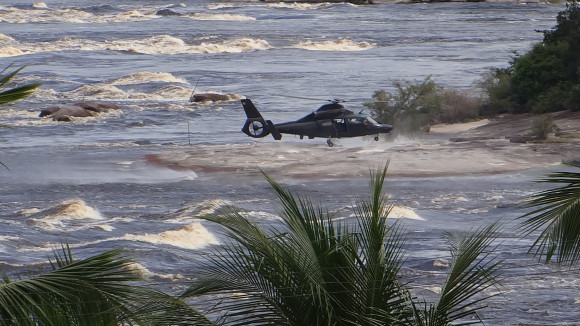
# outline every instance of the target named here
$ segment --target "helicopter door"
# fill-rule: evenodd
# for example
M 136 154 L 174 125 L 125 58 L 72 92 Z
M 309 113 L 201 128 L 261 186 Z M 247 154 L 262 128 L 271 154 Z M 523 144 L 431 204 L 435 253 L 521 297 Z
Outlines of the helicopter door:
M 348 131 L 347 124 L 345 119 L 338 119 L 334 120 L 337 132 L 339 137 L 348 135 Z

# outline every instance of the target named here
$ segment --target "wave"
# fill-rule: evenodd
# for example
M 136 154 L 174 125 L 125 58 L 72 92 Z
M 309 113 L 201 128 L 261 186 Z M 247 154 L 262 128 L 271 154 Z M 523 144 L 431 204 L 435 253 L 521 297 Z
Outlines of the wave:
M 142 265 L 138 263 L 134 263 L 127 265 L 126 268 L 131 270 L 138 274 L 139 275 L 144 279 L 148 280 L 157 279 L 162 279 L 177 280 L 182 279 L 185 277 L 181 274 L 163 274 L 152 272 Z
M 266 212 L 260 211 L 249 211 L 247 212 L 242 212 L 241 215 L 248 219 L 253 220 L 271 220 L 269 221 L 276 220 L 281 220 L 281 217 L 277 215 Z
M 80 24 L 89 23 L 103 23 L 126 22 L 147 20 L 156 19 L 162 17 L 155 14 L 155 9 L 140 8 L 139 10 L 131 10 L 120 13 L 111 13 L 97 14 L 79 9 L 73 8 L 50 8 L 45 4 L 43 5 L 30 6 L 29 8 L 7 7 L 0 7 L 0 21 L 16 24 L 31 23 L 39 23 L 55 21 L 60 22 Z
M 28 217 L 33 225 L 46 230 L 61 230 L 65 229 L 68 231 L 73 230 L 85 229 L 90 227 L 90 223 L 86 223 L 87 220 L 103 220 L 103 218 L 99 211 L 89 206 L 82 199 L 71 199 L 60 202 L 53 206 L 35 213 L 34 213 Z
M 119 40 L 99 42 L 91 40 L 66 37 L 54 41 L 33 43 L 19 42 L 4 34 L 0 39 L 0 56 L 15 56 L 19 55 L 43 52 L 70 51 L 120 51 L 133 53 L 154 55 L 197 54 L 237 53 L 272 49 L 266 40 L 247 38 L 243 38 L 211 42 L 203 42 L 197 45 L 190 45 L 181 39 L 168 35 L 158 35 L 142 39 L 130 40 Z
M 22 238 L 16 236 L 4 235 L 0 235 L 0 242 L 7 241 L 18 241 Z
M 0 33 L 0 42 L 12 42 L 15 40 L 12 37 L 4 34 Z
M 200 216 L 216 214 L 220 212 L 227 207 L 233 207 L 233 203 L 227 200 L 215 199 L 211 200 L 207 200 L 187 206 L 181 209 L 176 212 L 181 219 L 185 217 L 188 218 L 195 218 L 195 216 Z
M 203 248 L 209 245 L 218 245 L 220 244 L 216 237 L 205 228 L 204 226 L 197 222 L 181 227 L 156 234 L 126 234 L 120 237 L 114 237 L 78 243 L 69 243 L 70 248 L 76 248 L 88 246 L 93 246 L 104 242 L 115 241 L 130 241 L 145 242 L 157 245 L 168 245 L 181 248 L 194 250 Z M 20 252 L 28 252 L 51 251 L 60 246 L 60 243 L 43 243 L 42 247 L 32 246 L 22 246 L 16 250 Z M 67 226 L 67 231 L 69 230 Z
M 142 72 L 138 72 L 132 73 L 126 76 L 121 77 L 110 82 L 115 85 L 126 85 L 143 83 L 152 82 L 157 82 L 180 83 L 187 84 L 187 80 L 173 76 L 171 73 L 163 72 L 152 72 L 144 71 Z
M 211 10 L 217 10 L 227 8 L 234 8 L 239 6 L 238 4 L 228 3 L 217 3 L 215 4 L 211 4 L 205 7 L 208 9 Z
M 197 222 L 175 229 L 156 234 L 146 234 L 140 235 L 128 234 L 118 239 L 136 241 L 140 241 L 157 244 L 169 245 L 186 249 L 199 249 L 209 245 L 219 245 L 219 242 L 204 226 Z
M 315 51 L 361 51 L 376 47 L 376 43 L 363 42 L 356 42 L 349 39 L 341 39 L 334 41 L 325 41 L 319 42 L 309 41 L 301 42 L 295 45 L 291 46 L 291 48 L 296 48 Z
M 68 91 L 59 92 L 52 89 L 39 89 L 34 92 L 30 99 L 46 102 L 49 101 L 55 101 L 59 102 L 81 100 L 115 100 L 119 101 L 132 100 L 152 100 L 165 101 L 169 99 L 181 101 L 188 101 L 192 91 L 186 80 L 175 76 L 170 73 L 164 72 L 152 72 L 144 71 L 129 74 L 108 81 L 86 84 L 84 84 Z M 151 83 L 158 87 L 150 91 L 150 87 L 142 85 Z M 146 91 L 141 91 L 135 88 L 140 85 L 143 88 L 149 89 Z M 134 89 L 126 87 L 134 85 Z
M 188 101 L 192 90 L 188 87 L 176 85 L 167 85 L 150 92 L 144 92 L 132 89 L 123 90 L 113 85 L 104 83 L 96 83 L 94 84 L 86 84 L 67 92 L 62 92 L 59 97 L 63 97 L 71 100 L 76 99 L 109 100 L 123 101 L 130 100 L 134 100 L 141 101 L 145 100 L 166 101 Z
M 7 57 L 42 52 L 71 51 L 117 51 L 142 54 L 155 55 L 202 54 L 239 53 L 270 50 L 274 48 L 265 39 L 243 38 L 224 40 L 205 40 L 196 45 L 187 44 L 184 40 L 168 35 L 157 35 L 142 39 L 128 40 L 119 40 L 99 42 L 91 40 L 67 37 L 48 42 L 29 43 L 25 42 L 18 42 L 8 35 L 0 34 L 0 57 Z M 333 41 L 305 41 L 288 47 L 314 51 L 362 51 L 377 47 L 375 43 L 363 41 L 359 42 L 348 39 L 341 39 Z
M 122 8 L 109 5 L 100 5 L 83 8 L 52 8 L 41 2 L 27 7 L 0 6 L 0 21 L 8 23 L 18 24 L 31 23 L 56 22 L 61 22 L 77 24 L 94 23 L 108 23 L 131 22 L 158 19 L 164 16 L 158 13 L 159 11 L 174 7 L 175 6 L 154 6 L 133 8 L 120 12 Z M 176 13 L 176 15 L 199 20 L 216 20 L 239 21 L 246 21 L 255 20 L 255 18 L 245 15 L 231 14 L 215 14 L 193 13 L 183 14 Z
M 190 18 L 197 20 L 210 20 L 231 21 L 252 21 L 256 20 L 256 18 L 244 15 L 232 14 L 215 14 L 195 13 L 191 13 L 184 16 Z
M 389 218 L 404 218 L 424 221 L 425 219 L 420 216 L 414 211 L 411 208 L 402 206 L 393 206 L 391 210 L 389 216 Z
M 269 3 L 265 6 L 272 8 L 285 8 L 303 10 L 310 10 L 323 9 L 331 7 L 336 5 L 336 3 L 323 2 L 319 3 L 315 3 L 287 2 L 279 2 L 277 3 Z
M 47 88 L 38 88 L 27 100 L 34 104 L 27 110 L 10 107 L 0 111 L 0 118 L 6 126 L 29 126 L 59 124 L 59 122 L 44 118 L 39 118 L 40 111 L 44 107 L 52 105 L 65 106 L 81 101 L 98 100 L 113 102 L 121 106 L 124 110 L 113 110 L 90 117 L 71 118 L 71 122 L 95 123 L 117 118 L 129 111 L 138 111 L 161 108 L 173 111 L 191 111 L 191 97 L 193 87 L 184 79 L 167 72 L 152 72 L 145 71 L 133 73 L 106 81 L 80 85 L 68 90 L 63 91 Z M 243 95 L 235 93 L 225 93 L 210 90 L 204 91 L 205 95 L 211 94 L 226 95 L 230 101 L 242 99 Z M 39 77 L 30 77 L 36 80 L 42 79 Z M 215 102 L 204 102 L 197 105 Z
M 8 57 L 19 56 L 25 54 L 26 54 L 19 49 L 12 47 L 2 47 L 4 48 L 0 48 L 0 57 Z

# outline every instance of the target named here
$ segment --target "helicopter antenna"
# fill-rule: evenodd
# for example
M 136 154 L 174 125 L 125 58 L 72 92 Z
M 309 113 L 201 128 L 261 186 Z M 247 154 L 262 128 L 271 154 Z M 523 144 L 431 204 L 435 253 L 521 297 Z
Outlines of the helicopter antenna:
M 190 122 L 188 119 L 187 124 L 188 140 L 188 145 L 191 145 L 191 141 L 190 126 Z

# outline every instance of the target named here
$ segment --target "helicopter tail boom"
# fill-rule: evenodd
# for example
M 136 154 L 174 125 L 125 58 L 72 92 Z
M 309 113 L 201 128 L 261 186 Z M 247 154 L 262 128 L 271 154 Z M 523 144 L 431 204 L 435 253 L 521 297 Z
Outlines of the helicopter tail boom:
M 242 99 L 241 102 L 247 117 L 247 119 L 242 129 L 243 132 L 249 136 L 255 138 L 259 138 L 264 137 L 271 133 L 275 140 L 281 140 L 281 135 L 274 125 L 271 120 L 264 120 L 264 119 L 250 99 Z

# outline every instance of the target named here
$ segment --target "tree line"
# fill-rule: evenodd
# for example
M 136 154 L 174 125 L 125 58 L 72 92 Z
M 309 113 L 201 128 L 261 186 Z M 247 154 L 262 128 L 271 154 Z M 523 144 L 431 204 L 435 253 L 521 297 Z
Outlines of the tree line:
M 507 68 L 494 68 L 487 72 L 476 84 L 480 94 L 476 96 L 465 91 L 446 89 L 429 77 L 421 81 L 393 81 L 391 90 L 380 89 L 374 92 L 372 100 L 364 104 L 368 108 L 375 119 L 383 123 L 395 125 L 394 136 L 398 133 L 413 133 L 428 130 L 429 125 L 436 123 L 452 123 L 469 121 L 501 114 L 520 114 L 524 113 L 539 114 L 550 113 L 565 110 L 580 111 L 580 34 L 580 5 L 574 0 L 566 3 L 566 9 L 558 13 L 555 26 L 549 30 L 537 31 L 543 33 L 543 40 L 535 45 L 525 54 L 515 53 Z

